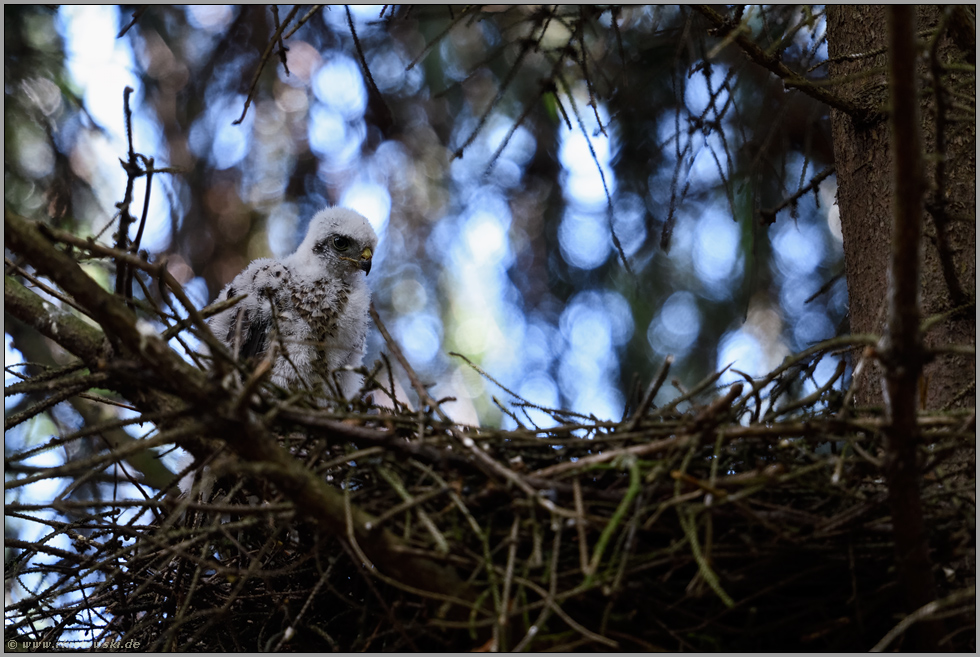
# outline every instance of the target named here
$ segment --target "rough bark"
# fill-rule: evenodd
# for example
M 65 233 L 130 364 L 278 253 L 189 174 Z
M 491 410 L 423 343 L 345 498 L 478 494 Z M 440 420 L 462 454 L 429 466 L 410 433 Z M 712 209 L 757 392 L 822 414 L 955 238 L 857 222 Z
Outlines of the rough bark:
M 893 211 L 893 153 L 889 143 L 885 10 L 882 6 L 828 6 L 828 30 L 831 77 L 851 76 L 838 87 L 840 94 L 869 110 L 874 119 L 859 122 L 839 110 L 831 110 L 838 188 L 850 306 L 851 333 L 884 333 L 888 292 L 887 269 Z M 919 57 L 919 99 L 927 182 L 925 223 L 919 251 L 921 263 L 920 302 L 923 320 L 958 308 L 962 310 L 937 324 L 925 336 L 925 345 L 975 344 L 976 326 L 974 309 L 976 280 L 976 224 L 975 220 L 976 130 L 973 121 L 941 121 L 945 153 L 937 152 L 937 108 L 928 57 Z M 920 397 L 925 408 L 972 405 L 974 399 L 975 363 L 971 357 L 941 355 L 925 366 L 920 384 Z M 952 27 L 960 18 L 953 16 L 945 23 L 936 50 L 938 62 L 963 62 L 966 57 L 955 41 Z M 916 10 L 919 37 L 941 24 L 940 7 L 921 7 Z M 881 404 L 881 374 L 866 379 L 862 403 Z M 851 61 L 833 61 L 842 55 L 881 52 Z M 949 250 L 945 275 L 941 250 Z M 952 80 L 965 73 L 951 73 Z M 935 188 L 939 179 L 943 189 Z

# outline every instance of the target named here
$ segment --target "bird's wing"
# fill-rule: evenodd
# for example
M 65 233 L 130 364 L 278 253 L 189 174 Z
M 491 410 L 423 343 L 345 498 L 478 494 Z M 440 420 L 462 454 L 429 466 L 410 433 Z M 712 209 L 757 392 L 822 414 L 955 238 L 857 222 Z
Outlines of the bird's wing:
M 230 329 L 229 336 L 233 342 L 240 320 L 241 326 L 241 340 L 238 354 L 239 358 L 248 359 L 259 358 L 264 354 L 268 346 L 268 336 L 272 327 L 271 314 L 259 307 L 251 310 L 240 308 Z
M 247 359 L 264 356 L 269 344 L 269 335 L 273 328 L 273 307 L 278 305 L 278 300 L 285 296 L 285 285 L 288 279 L 288 272 L 281 263 L 271 260 L 263 259 L 254 261 L 223 290 L 220 298 L 230 298 L 244 293 L 249 295 L 235 307 L 221 314 L 213 326 L 217 337 L 227 345 L 239 357 Z

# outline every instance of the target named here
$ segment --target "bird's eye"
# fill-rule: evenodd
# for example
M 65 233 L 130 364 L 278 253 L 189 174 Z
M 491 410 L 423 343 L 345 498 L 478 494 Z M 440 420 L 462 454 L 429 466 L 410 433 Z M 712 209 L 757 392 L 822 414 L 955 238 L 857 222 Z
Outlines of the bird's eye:
M 333 245 L 335 249 L 342 252 L 347 251 L 350 247 L 350 241 L 348 238 L 341 236 L 333 236 Z

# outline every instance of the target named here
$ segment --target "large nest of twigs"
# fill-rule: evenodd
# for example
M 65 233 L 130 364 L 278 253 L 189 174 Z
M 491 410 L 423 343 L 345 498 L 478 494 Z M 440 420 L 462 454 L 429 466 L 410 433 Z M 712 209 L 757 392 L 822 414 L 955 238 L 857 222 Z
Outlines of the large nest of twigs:
M 854 406 L 841 374 L 804 399 L 798 392 L 821 358 L 860 346 L 841 338 L 798 355 L 764 379 L 720 387 L 718 374 L 659 408 L 649 402 L 668 376 L 669 362 L 626 420 L 611 423 L 549 410 L 558 426 L 535 429 L 519 401 L 511 407 L 523 428 L 505 431 L 451 425 L 433 403 L 416 412 L 382 413 L 362 405 L 328 407 L 260 385 L 255 390 L 250 422 L 238 436 L 218 419 L 190 425 L 213 433 L 197 435 L 197 483 L 183 495 L 176 489 L 123 503 L 61 497 L 50 505 L 73 521 L 53 524 L 45 539 L 15 552 L 6 565 L 6 578 L 33 583 L 30 595 L 5 608 L 7 637 L 156 651 L 356 650 L 859 650 L 902 647 L 908 629 L 925 618 L 943 622 L 951 649 L 975 650 L 975 423 L 973 410 L 920 414 L 922 499 L 938 602 L 913 618 L 904 609 L 896 573 L 888 494 L 882 475 L 882 420 L 879 410 Z M 182 410 L 156 417 L 161 442 L 189 443 Z M 8 501 L 7 514 L 36 515 L 36 508 Z M 108 450 L 91 465 L 98 471 L 119 457 Z M 62 534 L 71 539 L 71 550 L 45 547 Z M 240 450 L 249 441 L 270 443 L 263 448 Z

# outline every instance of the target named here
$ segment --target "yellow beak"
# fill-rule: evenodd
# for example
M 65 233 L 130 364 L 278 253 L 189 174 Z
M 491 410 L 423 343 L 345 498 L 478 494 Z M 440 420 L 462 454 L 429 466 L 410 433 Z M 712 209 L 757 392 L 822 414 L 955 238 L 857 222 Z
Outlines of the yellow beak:
M 357 266 L 367 274 L 365 275 L 369 274 L 371 267 L 373 253 L 370 247 L 365 247 L 360 256 L 361 259 Z

